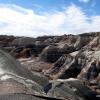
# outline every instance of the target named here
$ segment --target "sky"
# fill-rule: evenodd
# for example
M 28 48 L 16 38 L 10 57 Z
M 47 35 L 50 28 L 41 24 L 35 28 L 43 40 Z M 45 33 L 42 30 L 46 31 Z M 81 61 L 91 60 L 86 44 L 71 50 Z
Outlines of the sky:
M 54 35 L 73 34 L 78 34 L 88 32 L 95 32 L 100 31 L 100 10 L 99 12 L 100 6 L 100 0 L 0 0 L 0 35 L 6 35 L 25 36 L 34 37 L 46 35 Z

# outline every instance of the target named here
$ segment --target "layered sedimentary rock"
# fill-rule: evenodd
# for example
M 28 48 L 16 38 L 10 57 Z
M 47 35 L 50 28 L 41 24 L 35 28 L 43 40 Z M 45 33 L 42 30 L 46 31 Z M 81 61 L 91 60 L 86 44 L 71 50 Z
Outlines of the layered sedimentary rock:
M 55 97 L 57 97 L 56 99 L 73 100 L 98 100 L 100 99 L 98 96 L 100 93 L 100 32 L 94 32 L 92 33 L 87 33 L 76 35 L 51 36 L 46 36 L 35 38 L 18 37 L 8 36 L 2 36 L 0 39 L 0 47 L 11 54 L 13 56 L 20 61 L 22 65 L 20 65 L 18 61 L 17 63 L 14 58 L 12 58 L 9 54 L 4 52 L 5 51 L 0 50 L 0 90 L 2 90 L 0 94 L 15 93 L 21 93 L 38 94 L 39 97 L 41 95 L 45 97 L 49 97 L 44 99 L 48 99 L 55 99 Z M 87 91 L 86 92 L 85 94 L 83 90 Z M 76 78 L 74 79 L 68 79 L 70 78 Z M 50 81 L 53 80 L 52 82 Z
M 10 91 L 13 92 L 18 92 L 17 90 L 19 87 L 19 91 L 20 93 L 22 89 L 22 93 L 23 92 L 27 91 L 24 89 L 26 89 L 32 92 L 34 89 L 35 94 L 36 93 L 42 94 L 44 91 L 43 92 L 43 88 L 47 83 L 48 85 L 48 81 L 45 81 L 45 83 L 43 83 L 43 77 L 41 82 L 41 79 L 39 80 L 36 75 L 33 74 L 28 70 L 24 67 L 20 65 L 21 64 L 17 61 L 7 53 L 2 50 L 0 50 L 0 83 L 1 87 L 0 87 L 2 91 L 1 91 L 1 95 L 2 93 L 10 92 Z M 14 89 L 15 86 L 15 91 Z M 20 88 L 21 87 L 23 88 Z M 6 91 L 4 92 L 3 91 Z
M 99 98 L 95 98 L 97 97 L 95 96 L 99 94 L 93 91 L 90 91 L 92 90 L 87 87 L 88 86 L 84 86 L 84 84 L 80 81 L 77 79 L 70 78 L 72 79 L 63 80 L 57 79 L 59 80 L 52 81 L 52 88 L 49 90 L 48 95 L 55 97 L 57 97 L 62 98 L 68 100 L 66 99 L 71 100 L 99 100 Z

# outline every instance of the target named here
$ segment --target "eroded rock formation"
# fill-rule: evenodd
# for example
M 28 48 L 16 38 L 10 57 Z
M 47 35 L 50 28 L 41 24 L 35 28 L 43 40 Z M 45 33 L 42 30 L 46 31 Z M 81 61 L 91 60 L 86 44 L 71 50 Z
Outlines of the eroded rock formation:
M 87 33 L 76 35 L 51 36 L 46 36 L 35 38 L 20 37 L 8 36 L 1 36 L 0 39 L 0 47 L 4 50 L 0 50 L 0 91 L 1 89 L 0 94 L 6 95 L 2 98 L 8 97 L 9 96 L 12 100 L 13 96 L 18 96 L 18 94 L 12 94 L 13 93 L 19 93 L 22 97 L 26 96 L 27 92 L 31 97 L 33 94 L 37 96 L 31 98 L 34 100 L 34 98 L 41 100 L 55 100 L 59 98 L 59 99 L 70 100 L 99 100 L 100 88 L 100 32 L 94 32 L 92 33 Z M 18 60 L 19 60 L 19 62 L 17 61 L 13 58 L 7 53 L 5 52 L 8 52 Z M 8 95 L 7 94 L 11 92 L 12 96 Z M 25 92 L 25 95 L 20 94 Z M 42 98 L 40 97 L 35 97 L 38 96 L 42 96 Z M 86 91 L 85 93 L 83 92 Z M 2 97 L 1 95 L 0 98 Z

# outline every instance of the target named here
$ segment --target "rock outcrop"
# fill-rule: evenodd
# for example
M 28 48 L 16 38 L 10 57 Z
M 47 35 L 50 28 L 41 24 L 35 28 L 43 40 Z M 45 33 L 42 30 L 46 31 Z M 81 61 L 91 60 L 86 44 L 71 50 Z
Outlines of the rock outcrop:
M 4 97 L 9 96 L 8 93 L 12 93 L 11 99 L 13 98 L 12 97 L 17 95 L 19 95 L 14 93 L 19 93 L 24 98 L 22 94 L 20 93 L 25 93 L 25 97 L 28 92 L 31 97 L 33 95 L 32 99 L 34 100 L 34 98 L 42 100 L 54 100 L 60 98 L 58 99 L 71 100 L 98 100 L 100 99 L 99 94 L 100 96 L 100 32 L 93 32 L 91 33 L 86 33 L 77 35 L 73 35 L 51 36 L 46 36 L 34 38 L 24 37 L 4 36 L 0 36 L 0 47 L 3 49 L 1 50 L 0 51 L 0 93 L 1 95 L 5 95 Z M 18 60 L 19 60 L 19 62 L 17 61 L 7 53 L 5 52 L 8 52 Z M 41 96 L 42 96 L 42 98 L 34 96 L 34 95 Z M 74 78 L 75 79 L 70 79 L 70 78 Z M 86 91 L 85 93 L 83 92 Z
M 59 79 L 52 82 L 52 88 L 49 90 L 48 95 L 55 97 L 57 97 L 70 100 L 99 100 L 99 98 L 95 98 L 97 97 L 95 96 L 99 94 L 95 92 L 90 89 L 86 86 L 84 86 L 84 84 L 80 81 L 76 79 L 72 79 L 62 80 Z
M 0 82 L 1 87 L 0 87 L 2 91 L 0 93 L 2 94 L 2 92 L 4 93 L 9 92 L 9 94 L 11 90 L 11 93 L 15 91 L 17 92 L 21 92 L 21 89 L 23 93 L 25 89 L 32 91 L 34 90 L 34 93 L 43 94 L 44 92 L 43 88 L 48 84 L 48 81 L 44 80 L 45 81 L 43 84 L 43 79 L 45 79 L 41 77 L 41 78 L 35 74 L 34 74 L 24 67 L 20 65 L 21 64 L 17 61 L 7 53 L 2 50 L 0 50 Z M 17 90 L 19 87 L 19 90 L 17 91 Z M 4 90 L 5 92 L 3 92 Z M 12 88 L 14 89 L 11 89 Z

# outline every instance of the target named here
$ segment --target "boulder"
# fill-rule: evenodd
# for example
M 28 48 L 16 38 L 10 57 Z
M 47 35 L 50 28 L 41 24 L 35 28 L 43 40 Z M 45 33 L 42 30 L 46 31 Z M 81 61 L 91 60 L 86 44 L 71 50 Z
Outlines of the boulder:
M 62 51 L 61 53 L 58 47 L 54 45 L 49 45 L 51 46 L 46 47 L 42 52 L 40 56 L 40 59 L 46 62 L 51 62 L 52 63 L 56 62 L 59 58 L 60 57 L 62 56 Z
M 98 93 L 93 91 L 89 88 L 87 86 L 83 86 L 85 85 L 80 81 L 76 79 L 74 79 L 70 78 L 72 79 L 63 80 L 57 79 L 59 80 L 52 81 L 52 87 L 53 88 L 49 89 L 48 94 L 49 96 L 62 98 L 63 96 L 64 99 L 73 100 L 99 100 L 99 98 L 95 97 L 99 94 Z

